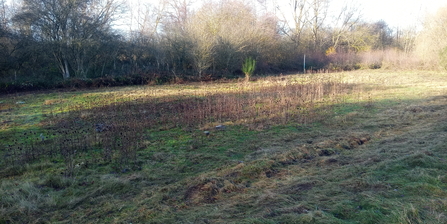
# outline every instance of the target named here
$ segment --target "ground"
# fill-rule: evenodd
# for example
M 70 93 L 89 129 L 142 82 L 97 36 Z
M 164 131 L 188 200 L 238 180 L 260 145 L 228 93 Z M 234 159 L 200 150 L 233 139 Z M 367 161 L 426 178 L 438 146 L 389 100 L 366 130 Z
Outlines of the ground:
M 447 72 L 365 70 L 361 71 L 327 74 L 291 75 L 278 77 L 260 78 L 250 83 L 237 82 L 155 86 L 142 86 L 87 90 L 22 93 L 0 97 L 1 128 L 0 199 L 0 223 L 246 223 L 446 223 L 447 196 Z

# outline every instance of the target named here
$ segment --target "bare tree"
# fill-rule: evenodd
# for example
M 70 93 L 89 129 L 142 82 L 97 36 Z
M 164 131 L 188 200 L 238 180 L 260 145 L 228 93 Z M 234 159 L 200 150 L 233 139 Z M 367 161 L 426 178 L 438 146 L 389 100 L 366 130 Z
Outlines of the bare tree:
M 306 50 L 317 51 L 321 47 L 322 37 L 325 34 L 323 29 L 328 15 L 329 4 L 329 0 L 290 0 L 286 6 L 280 4 L 277 6 L 285 25 L 283 33 L 289 37 L 296 47 L 302 46 L 300 50 Z M 313 45 L 311 50 L 308 45 Z
M 140 36 L 145 36 L 150 37 L 154 36 L 159 30 L 161 24 L 163 20 L 167 15 L 167 11 L 168 3 L 166 0 L 160 0 L 151 4 L 149 3 L 143 3 L 139 0 L 138 1 L 129 6 L 130 18 L 129 17 L 130 25 L 129 23 L 130 33 L 132 34 L 136 33 Z
M 333 25 L 334 25 L 332 33 L 332 47 L 336 50 L 339 46 L 340 42 L 345 41 L 350 33 L 356 25 L 360 22 L 361 18 L 361 13 L 358 6 L 351 2 L 352 3 L 347 3 L 343 6 L 338 14 L 334 19 Z
M 142 3 L 142 1 L 133 2 L 129 7 L 130 14 L 128 20 L 130 22 L 129 27 L 129 34 L 126 52 L 128 56 L 127 58 L 131 65 L 131 73 L 144 72 L 155 69 L 160 70 L 164 60 L 164 55 L 161 49 L 160 44 L 161 34 L 160 36 L 161 25 L 167 14 L 166 9 L 167 11 L 168 4 L 166 0 L 162 0 L 150 3 Z
M 399 47 L 406 53 L 410 53 L 414 51 L 416 40 L 417 34 L 418 34 L 416 26 L 410 26 L 412 27 L 403 28 L 405 29 L 396 28 L 396 37 L 395 37 L 398 47 Z
M 64 79 L 70 78 L 70 68 L 74 69 L 77 75 L 85 76 L 88 69 L 89 57 L 92 49 L 105 33 L 110 32 L 111 25 L 121 5 L 116 0 L 57 0 L 23 0 L 22 11 L 15 17 L 15 21 L 23 26 L 28 27 L 31 35 L 38 40 L 52 43 L 52 50 L 53 55 L 56 60 Z
M 310 4 L 310 21 L 311 27 L 312 37 L 314 44 L 314 51 L 316 51 L 320 46 L 321 48 L 321 35 L 323 26 L 328 14 L 329 2 L 329 0 L 313 0 Z
M 244 58 L 250 55 L 255 56 L 257 47 L 261 48 L 262 47 L 257 45 L 258 38 L 262 33 L 253 8 L 249 5 L 241 1 L 233 0 L 228 0 L 226 1 L 222 1 L 218 4 L 209 3 L 202 8 L 200 12 L 206 15 L 206 32 L 213 36 L 216 46 L 215 50 L 216 52 L 214 60 L 216 69 L 226 70 L 230 72 L 240 68 L 241 65 Z
M 200 11 L 199 13 L 195 14 L 187 24 L 187 35 L 191 44 L 190 54 L 191 54 L 193 61 L 193 65 L 198 74 L 199 78 L 202 78 L 202 73 L 212 65 L 215 43 L 215 30 L 218 27 L 213 27 L 204 11 Z
M 10 65 L 10 61 L 9 63 L 11 49 L 14 45 L 12 43 L 12 39 L 7 26 L 8 21 L 7 14 L 7 8 L 6 1 L 4 0 L 0 0 L 0 72 L 6 72 L 6 71 Z
M 0 29 L 6 29 L 6 28 L 8 22 L 7 13 L 7 8 L 6 1 L 4 0 L 0 0 Z
M 166 30 L 173 31 L 175 30 L 177 32 L 184 33 L 186 28 L 186 24 L 192 15 L 191 7 L 192 9 L 192 1 L 190 0 L 164 0 L 168 5 L 167 14 L 167 18 L 165 21 L 164 26 Z
M 309 8 L 309 0 L 290 0 L 287 7 L 283 8 L 279 6 L 277 6 L 282 17 L 282 21 L 284 22 L 285 26 L 283 26 L 283 33 L 288 36 L 289 36 L 290 40 L 294 42 L 296 46 L 300 45 L 302 40 L 302 36 L 305 29 L 309 22 L 308 18 Z M 290 18 L 291 13 L 291 20 Z
M 191 65 L 190 49 L 191 45 L 190 40 L 186 33 L 187 23 L 192 14 L 191 8 L 192 2 L 189 0 L 171 0 L 173 1 L 164 0 L 168 3 L 166 10 L 164 19 L 162 21 L 162 27 L 163 31 L 162 35 L 161 44 L 160 44 L 163 48 L 164 55 L 163 62 L 166 63 L 166 69 L 170 71 L 177 78 L 177 71 L 187 72 L 187 71 Z
M 250 56 L 256 59 L 259 63 L 259 68 L 268 68 L 267 60 L 274 64 L 279 61 L 278 45 L 281 38 L 279 34 L 278 23 L 279 19 L 274 15 L 270 13 L 265 13 L 259 16 L 252 5 L 240 0 L 225 0 L 223 1 L 208 2 L 193 15 L 189 21 L 187 34 L 191 41 L 192 45 L 191 55 L 194 59 L 193 66 L 200 75 L 206 68 L 215 71 L 227 73 L 231 73 L 241 69 L 242 63 L 246 58 Z
M 445 55 L 447 58 L 447 53 L 442 53 L 447 46 L 447 6 L 439 9 L 435 15 L 428 15 L 423 24 L 423 29 L 416 39 L 416 51 L 419 56 L 424 59 L 426 64 L 430 66 L 437 66 L 439 63 L 442 57 L 438 57 Z

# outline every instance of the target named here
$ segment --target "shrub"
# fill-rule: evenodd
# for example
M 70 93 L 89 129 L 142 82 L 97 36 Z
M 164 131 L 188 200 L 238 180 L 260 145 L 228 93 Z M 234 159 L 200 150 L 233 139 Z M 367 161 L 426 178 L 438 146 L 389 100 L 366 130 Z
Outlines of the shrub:
M 252 58 L 253 57 L 249 57 L 245 59 L 245 61 L 242 66 L 242 71 L 243 71 L 245 75 L 246 81 L 249 81 L 250 77 L 254 71 L 255 70 L 256 62 L 257 61 Z
M 173 77 L 167 74 L 162 74 L 155 73 L 151 74 L 135 74 L 124 76 L 108 76 L 91 79 L 87 78 L 72 78 L 66 80 L 38 79 L 11 81 L 0 81 L 0 93 L 11 93 L 37 90 L 61 88 L 91 88 L 119 86 L 134 85 L 159 84 L 169 83 L 172 81 L 180 82 L 180 79 L 174 80 L 175 77 Z
M 447 46 L 441 50 L 439 56 L 440 60 L 440 64 L 443 68 L 447 70 Z

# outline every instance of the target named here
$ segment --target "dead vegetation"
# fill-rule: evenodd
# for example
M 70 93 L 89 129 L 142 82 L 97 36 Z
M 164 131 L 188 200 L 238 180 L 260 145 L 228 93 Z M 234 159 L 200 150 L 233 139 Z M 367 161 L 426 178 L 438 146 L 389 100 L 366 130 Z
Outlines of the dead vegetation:
M 42 129 L 5 131 L 2 140 L 6 146 L 1 152 L 4 159 L 0 173 L 2 199 L 1 220 L 7 222 L 24 222 L 39 217 L 40 222 L 59 222 L 67 220 L 83 222 L 218 223 L 442 223 L 447 221 L 445 213 L 447 188 L 445 140 L 447 133 L 447 98 L 442 87 L 447 81 L 442 74 L 409 73 L 404 81 L 396 75 L 376 71 L 369 73 L 344 73 L 325 81 L 324 76 L 314 77 L 319 82 L 300 76 L 292 76 L 262 80 L 248 84 L 229 83 L 206 86 L 169 86 L 159 89 L 116 89 L 100 96 L 84 93 L 68 97 L 61 101 L 41 101 L 47 113 L 40 123 Z M 20 127 L 21 120 L 15 120 L 13 125 Z M 25 106 L 13 106 L 18 111 Z M 224 125 L 225 129 L 215 127 L 220 124 Z M 38 138 L 41 132 L 46 138 Z

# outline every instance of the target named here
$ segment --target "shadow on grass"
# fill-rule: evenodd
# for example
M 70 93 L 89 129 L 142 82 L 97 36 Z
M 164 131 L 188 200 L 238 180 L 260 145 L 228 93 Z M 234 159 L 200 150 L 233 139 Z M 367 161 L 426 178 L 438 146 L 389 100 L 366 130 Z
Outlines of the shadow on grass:
M 416 198 L 416 189 L 426 189 L 426 197 L 432 196 L 429 189 L 444 195 L 442 178 L 433 178 L 440 172 L 419 169 L 443 169 L 434 156 L 424 152 L 395 160 L 395 167 L 387 157 L 409 153 L 401 148 L 393 152 L 376 145 L 387 139 L 381 131 L 391 132 L 411 126 L 421 118 L 427 119 L 445 109 L 445 98 L 431 99 L 440 105 L 406 106 L 420 101 L 368 101 L 348 102 L 348 94 L 362 90 L 361 85 L 349 85 L 337 83 L 314 83 L 310 84 L 295 84 L 244 90 L 234 93 L 216 93 L 197 96 L 182 96 L 155 98 L 134 98 L 124 102 L 108 103 L 89 109 L 79 105 L 68 112 L 54 115 L 42 123 L 52 124 L 38 131 L 7 135 L 18 139 L 5 139 L 11 143 L 2 150 L 3 161 L 1 179 L 16 178 L 35 186 L 29 188 L 40 198 L 47 194 L 52 200 L 31 200 L 31 193 L 22 195 L 20 200 L 31 203 L 26 211 L 19 212 L 21 207 L 10 198 L 3 216 L 6 221 L 21 222 L 40 217 L 42 221 L 60 220 L 69 209 L 76 211 L 70 216 L 77 221 L 112 220 L 142 222 L 150 220 L 161 223 L 178 222 L 182 217 L 189 222 L 231 221 L 284 222 L 295 220 L 303 222 L 320 222 L 360 221 L 369 216 L 368 223 L 392 221 L 407 218 L 414 220 L 427 219 L 429 211 L 412 213 L 411 206 L 400 205 L 409 212 L 399 213 L 391 207 L 406 201 L 398 200 L 401 190 L 412 195 L 407 201 Z M 51 174 L 38 181 L 28 180 L 26 176 L 35 176 L 42 173 Z M 398 180 L 405 170 L 411 170 L 410 179 Z M 2 185 L 3 191 L 9 195 L 20 194 L 3 188 L 13 182 L 9 181 Z M 381 104 L 392 105 L 395 109 L 389 112 Z M 371 144 L 376 146 L 369 154 L 364 152 Z M 64 203 L 58 201 L 67 196 L 72 201 Z M 439 213 L 439 208 L 432 203 L 430 208 Z M 392 199 L 379 202 L 379 196 Z M 24 137 L 24 133 L 32 134 L 32 138 Z M 45 139 L 38 137 L 41 130 Z M 415 181 L 418 177 L 427 182 Z M 392 144 L 396 143 L 396 138 L 391 138 Z M 119 209 L 113 204 L 123 204 Z

